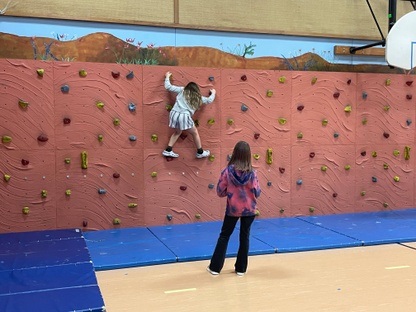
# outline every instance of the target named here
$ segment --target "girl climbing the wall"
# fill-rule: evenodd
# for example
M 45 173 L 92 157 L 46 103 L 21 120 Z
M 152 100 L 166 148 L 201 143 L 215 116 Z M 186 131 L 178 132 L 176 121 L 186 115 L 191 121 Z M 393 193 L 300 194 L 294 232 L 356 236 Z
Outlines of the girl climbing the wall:
M 256 203 L 261 191 L 256 171 L 253 171 L 251 163 L 251 152 L 249 144 L 243 141 L 239 141 L 235 146 L 230 160 L 227 166 L 221 173 L 217 186 L 217 195 L 221 197 L 227 197 L 225 216 L 222 227 L 214 252 L 207 270 L 213 275 L 218 275 L 222 270 L 225 260 L 229 239 L 235 228 L 237 222 L 240 218 L 239 248 L 235 264 L 235 273 L 240 276 L 244 275 L 247 269 L 248 263 L 249 239 L 251 226 L 254 220 L 256 213 Z
M 166 149 L 161 153 L 165 156 L 170 157 L 178 157 L 179 155 L 173 152 L 172 148 L 180 136 L 183 130 L 187 130 L 192 136 L 197 149 L 196 155 L 197 159 L 207 157 L 211 154 L 209 150 L 203 150 L 201 140 L 197 129 L 192 118 L 195 112 L 200 108 L 202 104 L 209 104 L 214 101 L 216 93 L 216 89 L 210 89 L 211 94 L 208 98 L 201 95 L 198 85 L 194 82 L 190 82 L 184 87 L 173 86 L 170 82 L 171 73 L 167 72 L 165 75 L 165 88 L 169 91 L 177 93 L 175 104 L 170 112 L 169 121 L 169 127 L 175 129 L 174 133 L 171 136 Z

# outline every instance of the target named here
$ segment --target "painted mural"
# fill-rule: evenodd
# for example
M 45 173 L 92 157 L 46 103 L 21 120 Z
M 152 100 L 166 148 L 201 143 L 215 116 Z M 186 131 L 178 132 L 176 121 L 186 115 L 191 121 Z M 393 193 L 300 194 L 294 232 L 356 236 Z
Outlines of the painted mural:
M 64 34 L 55 34 L 54 38 L 32 36 L 28 37 L 20 36 L 4 33 L 0 33 L 0 58 L 42 60 L 70 62 L 89 62 L 146 65 L 229 68 L 308 71 L 364 72 L 381 73 L 403 73 L 402 69 L 392 68 L 383 64 L 354 64 L 330 62 L 331 51 L 315 51 L 314 47 L 310 52 L 302 52 L 302 48 L 289 55 L 255 57 L 256 45 L 252 42 L 225 48 L 220 44 L 220 49 L 206 46 L 157 46 L 153 43 L 144 43 L 133 38 L 120 39 L 111 34 L 99 32 L 77 38 L 69 38 Z

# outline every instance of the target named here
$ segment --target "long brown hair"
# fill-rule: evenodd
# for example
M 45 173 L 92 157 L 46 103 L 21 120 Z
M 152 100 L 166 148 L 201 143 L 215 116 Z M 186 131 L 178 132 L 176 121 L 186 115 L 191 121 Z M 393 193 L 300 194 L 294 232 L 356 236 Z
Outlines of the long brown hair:
M 184 96 L 187 102 L 190 107 L 196 110 L 202 105 L 202 100 L 199 87 L 196 83 L 192 82 L 190 82 L 185 86 L 184 91 Z
M 228 165 L 234 165 L 235 169 L 243 171 L 252 171 L 251 158 L 251 151 L 250 146 L 247 142 L 243 141 L 239 141 L 235 146 L 230 160 L 229 161 Z

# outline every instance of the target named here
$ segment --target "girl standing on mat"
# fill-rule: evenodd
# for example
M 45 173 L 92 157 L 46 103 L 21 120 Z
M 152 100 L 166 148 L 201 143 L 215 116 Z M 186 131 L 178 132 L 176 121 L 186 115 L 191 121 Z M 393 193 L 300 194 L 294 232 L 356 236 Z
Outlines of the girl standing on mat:
M 222 270 L 225 260 L 229 239 L 235 228 L 237 222 L 240 218 L 239 248 L 235 264 L 235 273 L 240 276 L 244 275 L 247 269 L 248 263 L 249 239 L 251 226 L 254 220 L 256 213 L 256 203 L 261 191 L 256 171 L 252 170 L 251 159 L 251 152 L 249 144 L 243 141 L 239 141 L 235 146 L 230 160 L 227 166 L 221 173 L 217 186 L 217 195 L 221 197 L 227 197 L 226 210 L 224 219 L 221 230 L 214 252 L 207 270 L 213 275 L 218 275 Z
M 196 158 L 202 158 L 210 156 L 210 150 L 203 150 L 201 140 L 197 129 L 192 118 L 196 110 L 200 108 L 202 104 L 209 104 L 213 102 L 215 98 L 216 90 L 214 89 L 210 89 L 211 95 L 208 97 L 201 96 L 200 90 L 197 84 L 193 82 L 189 82 L 185 87 L 181 87 L 175 86 L 170 83 L 171 72 L 167 72 L 165 75 L 165 80 L 164 84 L 166 89 L 177 94 L 176 100 L 169 116 L 169 127 L 175 129 L 174 133 L 171 136 L 166 149 L 161 153 L 165 156 L 170 157 L 178 157 L 179 155 L 173 152 L 172 148 L 180 136 L 183 130 L 187 130 L 192 136 L 197 149 Z

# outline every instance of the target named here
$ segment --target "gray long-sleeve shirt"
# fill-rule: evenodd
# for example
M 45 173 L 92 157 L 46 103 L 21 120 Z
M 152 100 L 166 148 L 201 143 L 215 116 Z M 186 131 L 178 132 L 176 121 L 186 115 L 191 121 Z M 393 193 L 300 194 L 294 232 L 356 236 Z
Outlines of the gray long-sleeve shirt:
M 195 113 L 195 109 L 188 105 L 186 100 L 184 96 L 184 87 L 175 86 L 170 83 L 170 79 L 166 77 L 164 85 L 167 90 L 173 92 L 177 94 L 175 105 L 173 106 L 172 110 L 180 113 L 184 113 L 188 112 L 191 116 Z M 213 102 L 215 98 L 215 94 L 213 92 L 209 97 L 201 96 L 202 102 L 204 104 L 209 104 Z

